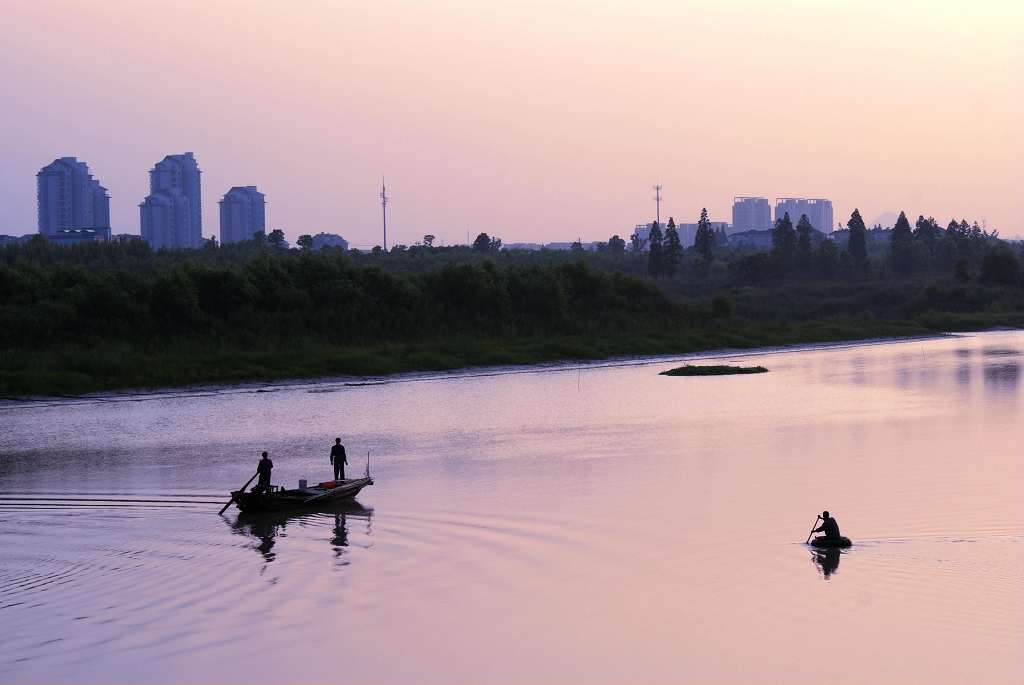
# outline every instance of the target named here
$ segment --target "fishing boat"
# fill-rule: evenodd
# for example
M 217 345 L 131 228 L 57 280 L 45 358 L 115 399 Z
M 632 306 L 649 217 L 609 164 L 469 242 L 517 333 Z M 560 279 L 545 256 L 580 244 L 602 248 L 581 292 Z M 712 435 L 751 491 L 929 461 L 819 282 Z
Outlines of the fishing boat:
M 257 493 L 240 490 L 231 492 L 232 501 L 236 504 L 241 512 L 265 512 L 316 507 L 326 503 L 352 499 L 364 488 L 373 484 L 372 477 L 366 476 L 362 478 L 333 481 L 325 481 L 314 485 L 292 489 L 285 489 L 278 486 L 272 487 L 269 493 Z
M 844 537 L 834 538 L 820 536 L 815 538 L 809 543 L 814 547 L 823 549 L 838 548 L 847 548 L 852 546 L 852 541 L 848 538 Z

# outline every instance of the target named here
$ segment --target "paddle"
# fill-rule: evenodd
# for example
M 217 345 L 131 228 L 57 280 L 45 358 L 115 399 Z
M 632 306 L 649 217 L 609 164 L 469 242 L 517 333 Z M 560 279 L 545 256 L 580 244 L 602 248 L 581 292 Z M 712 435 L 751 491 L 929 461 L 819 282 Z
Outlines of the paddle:
M 223 514 L 235 501 L 235 496 L 233 492 L 231 498 L 218 513 L 218 515 Z M 247 486 L 259 475 L 257 471 L 238 491 L 244 491 Z
M 815 523 L 812 527 L 811 531 L 808 536 L 807 541 L 806 539 L 805 544 L 808 544 L 814 532 L 814 528 L 816 527 L 819 520 L 821 520 L 821 516 L 820 515 L 816 517 L 816 519 Z

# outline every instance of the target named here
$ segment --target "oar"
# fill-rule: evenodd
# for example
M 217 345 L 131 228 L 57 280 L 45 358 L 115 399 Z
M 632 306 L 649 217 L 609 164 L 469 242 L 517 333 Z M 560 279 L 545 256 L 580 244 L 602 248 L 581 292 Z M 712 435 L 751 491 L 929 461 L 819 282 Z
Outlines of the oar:
M 816 527 L 819 520 L 821 520 L 821 519 L 820 515 L 816 517 L 816 519 L 815 523 L 812 527 L 811 531 L 808 536 L 807 541 L 806 539 L 805 544 L 808 544 L 810 541 L 810 539 L 814 532 L 814 528 Z
M 218 515 L 223 514 L 235 501 L 235 496 L 233 492 L 231 498 L 218 513 Z M 259 475 L 257 471 L 238 491 L 244 491 L 247 486 Z

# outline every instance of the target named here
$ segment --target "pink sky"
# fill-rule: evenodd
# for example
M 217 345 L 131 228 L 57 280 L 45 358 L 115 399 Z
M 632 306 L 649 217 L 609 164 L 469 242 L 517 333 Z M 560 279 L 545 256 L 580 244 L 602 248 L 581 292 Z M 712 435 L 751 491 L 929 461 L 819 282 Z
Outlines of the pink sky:
M 484 230 L 511 242 L 602 239 L 653 218 L 652 183 L 664 184 L 663 215 L 690 222 L 704 205 L 715 219 L 729 219 L 733 195 L 828 197 L 840 221 L 857 205 L 868 221 L 887 210 L 978 219 L 1008 236 L 1024 234 L 1021 122 L 1024 118 L 1024 3 L 1018 2 L 575 2 L 234 2 L 68 2 L 11 0 L 0 10 L 3 155 L 0 170 L 0 234 L 35 232 L 35 172 L 58 155 L 77 155 L 110 190 L 114 232 L 139 232 L 137 203 L 147 194 L 148 169 L 165 154 L 194 151 L 204 172 L 204 234 L 218 233 L 217 200 L 230 186 L 256 184 L 268 197 L 268 229 L 282 227 L 291 240 L 301 233 L 337 232 L 359 246 L 380 242 L 380 174 L 388 176 L 390 241 L 412 243 L 429 231 L 450 244 Z

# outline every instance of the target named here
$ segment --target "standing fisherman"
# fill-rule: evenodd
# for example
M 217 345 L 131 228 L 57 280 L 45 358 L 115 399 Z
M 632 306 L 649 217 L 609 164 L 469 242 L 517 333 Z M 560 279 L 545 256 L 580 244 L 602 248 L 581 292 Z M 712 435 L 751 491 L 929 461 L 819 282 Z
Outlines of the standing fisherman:
M 254 492 L 263 493 L 270 493 L 270 488 L 271 474 L 273 467 L 273 462 L 269 459 L 267 451 L 263 451 L 261 460 L 258 463 L 257 472 L 259 475 L 259 480 Z
M 337 437 L 335 444 L 331 447 L 330 456 L 330 460 L 333 465 L 334 471 L 334 477 L 336 481 L 345 479 L 344 467 L 347 465 L 347 459 L 345 449 L 341 442 L 340 437 Z

